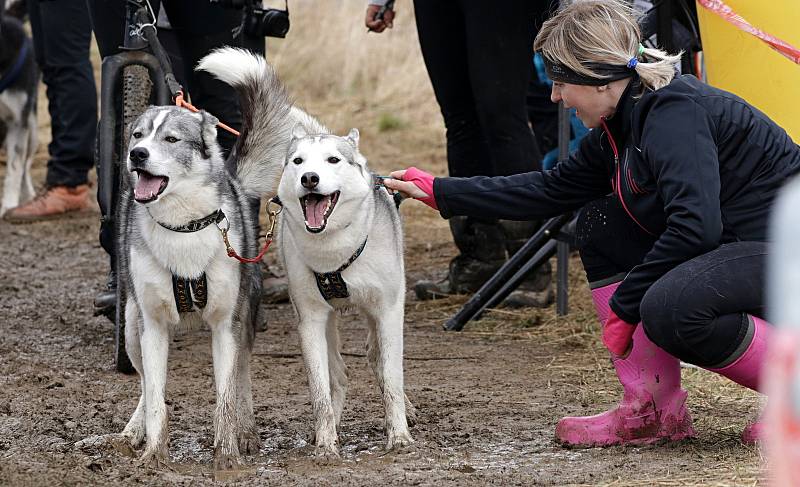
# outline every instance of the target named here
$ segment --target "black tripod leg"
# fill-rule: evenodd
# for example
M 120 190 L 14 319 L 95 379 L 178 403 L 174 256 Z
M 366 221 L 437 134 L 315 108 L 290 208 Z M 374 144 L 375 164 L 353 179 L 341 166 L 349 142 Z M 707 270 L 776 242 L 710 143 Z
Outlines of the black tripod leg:
M 521 268 L 492 296 L 484 302 L 480 310 L 473 316 L 472 320 L 477 320 L 481 319 L 485 310 L 497 306 L 523 282 L 528 275 L 545 262 L 555 255 L 558 242 L 554 240 L 548 240 L 525 265 Z
M 464 325 L 485 307 L 485 303 L 511 278 L 550 240 L 554 237 L 563 225 L 570 221 L 572 215 L 564 214 L 546 221 L 538 231 L 475 293 L 453 317 L 444 324 L 444 329 L 450 331 L 460 331 Z

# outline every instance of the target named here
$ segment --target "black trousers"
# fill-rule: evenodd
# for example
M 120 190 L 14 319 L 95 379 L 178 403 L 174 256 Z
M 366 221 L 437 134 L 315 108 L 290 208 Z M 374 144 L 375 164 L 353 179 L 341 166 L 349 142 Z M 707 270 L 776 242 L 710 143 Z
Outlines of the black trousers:
M 263 38 L 254 39 L 244 35 L 234 38 L 233 33 L 243 19 L 241 10 L 224 8 L 207 0 L 198 1 L 194 0 L 150 0 L 156 14 L 163 3 L 172 28 L 166 32 L 162 43 L 170 56 L 176 76 L 189 95 L 194 105 L 211 113 L 236 130 L 241 127 L 242 117 L 236 92 L 229 86 L 204 72 L 195 72 L 194 68 L 199 60 L 215 48 L 226 46 L 244 47 L 263 55 L 265 43 Z M 121 52 L 125 22 L 125 0 L 86 0 L 89 6 L 94 32 L 102 58 Z M 110 224 L 101 223 L 100 236 L 101 244 L 111 257 L 111 264 L 114 269 L 114 230 Z M 218 140 L 226 156 L 235 143 L 235 136 L 223 130 L 218 130 Z M 113 210 L 101 206 L 104 215 Z M 253 202 L 257 209 L 258 202 Z
M 648 338 L 664 350 L 686 362 L 712 368 L 727 364 L 732 355 L 742 352 L 740 347 L 748 334 L 749 321 L 746 314 L 765 317 L 764 302 L 765 272 L 768 246 L 766 242 L 747 241 L 723 244 L 714 250 L 696 257 L 672 269 L 653 284 L 644 296 L 640 306 L 643 326 Z M 576 230 L 576 236 L 587 277 L 593 288 L 622 280 L 627 272 L 640 263 L 655 241 L 653 237 L 644 233 L 625 213 L 615 198 L 608 197 L 589 204 L 581 212 Z
M 414 4 L 419 38 L 424 61 L 443 115 L 446 128 L 448 169 L 450 176 L 458 177 L 508 175 L 541 169 L 541 155 L 529 125 L 526 110 L 526 93 L 533 73 L 532 46 L 537 27 L 548 10 L 549 2 L 545 0 L 504 0 L 490 3 L 473 0 L 416 0 Z
M 73 187 L 88 182 L 88 172 L 93 167 L 95 134 L 97 123 L 97 94 L 90 57 L 91 31 L 86 0 L 27 0 L 36 61 L 41 70 L 46 89 L 51 123 L 52 140 L 48 146 L 49 156 L 46 179 L 46 186 L 63 185 Z

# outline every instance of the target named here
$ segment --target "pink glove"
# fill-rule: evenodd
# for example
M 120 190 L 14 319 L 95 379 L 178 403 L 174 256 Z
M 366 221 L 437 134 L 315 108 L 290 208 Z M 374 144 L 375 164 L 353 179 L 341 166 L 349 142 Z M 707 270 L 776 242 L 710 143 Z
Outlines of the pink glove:
M 411 182 L 428 195 L 427 197 L 421 198 L 415 198 L 432 208 L 438 211 L 438 208 L 433 190 L 434 176 L 428 173 L 411 166 L 406 171 L 403 176 L 403 180 L 406 181 Z
M 602 340 L 604 344 L 613 355 L 620 357 L 626 356 L 632 343 L 632 337 L 637 325 L 631 324 L 624 321 L 615 314 L 613 310 L 610 310 L 609 317 L 602 329 Z

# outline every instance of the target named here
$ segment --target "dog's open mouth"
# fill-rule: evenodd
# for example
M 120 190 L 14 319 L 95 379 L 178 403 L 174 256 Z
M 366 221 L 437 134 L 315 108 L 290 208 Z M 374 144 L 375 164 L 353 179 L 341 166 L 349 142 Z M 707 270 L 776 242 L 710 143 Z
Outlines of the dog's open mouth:
M 303 209 L 306 227 L 309 232 L 318 233 L 325 229 L 327 221 L 333 210 L 339 198 L 340 192 L 336 192 L 326 195 L 315 193 L 310 193 L 300 199 L 301 206 Z
M 140 169 L 133 170 L 139 175 L 134 190 L 134 200 L 140 203 L 147 203 L 156 200 L 160 194 L 164 191 L 168 184 L 169 178 L 165 176 L 154 175 Z

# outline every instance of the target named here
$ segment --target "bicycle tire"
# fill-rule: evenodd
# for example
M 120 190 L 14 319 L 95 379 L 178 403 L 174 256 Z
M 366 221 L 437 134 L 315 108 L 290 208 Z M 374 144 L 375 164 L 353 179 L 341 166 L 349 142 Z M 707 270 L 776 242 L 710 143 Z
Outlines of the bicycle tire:
M 150 79 L 148 70 L 142 66 L 129 66 L 124 69 L 122 87 L 122 133 L 119 139 L 118 156 L 116 161 L 118 174 L 118 196 L 129 190 L 128 178 L 125 176 L 127 147 L 130 137 L 131 124 L 149 107 L 152 90 L 152 83 Z M 114 339 L 115 367 L 117 371 L 126 374 L 132 374 L 136 372 L 127 353 L 125 341 L 125 308 L 127 300 L 127 276 L 122 272 L 117 272 L 116 301 L 114 322 L 115 326 Z M 119 236 L 121 231 L 126 231 L 127 221 L 127 213 L 118 210 L 116 221 Z M 128 249 L 118 249 L 123 252 Z

